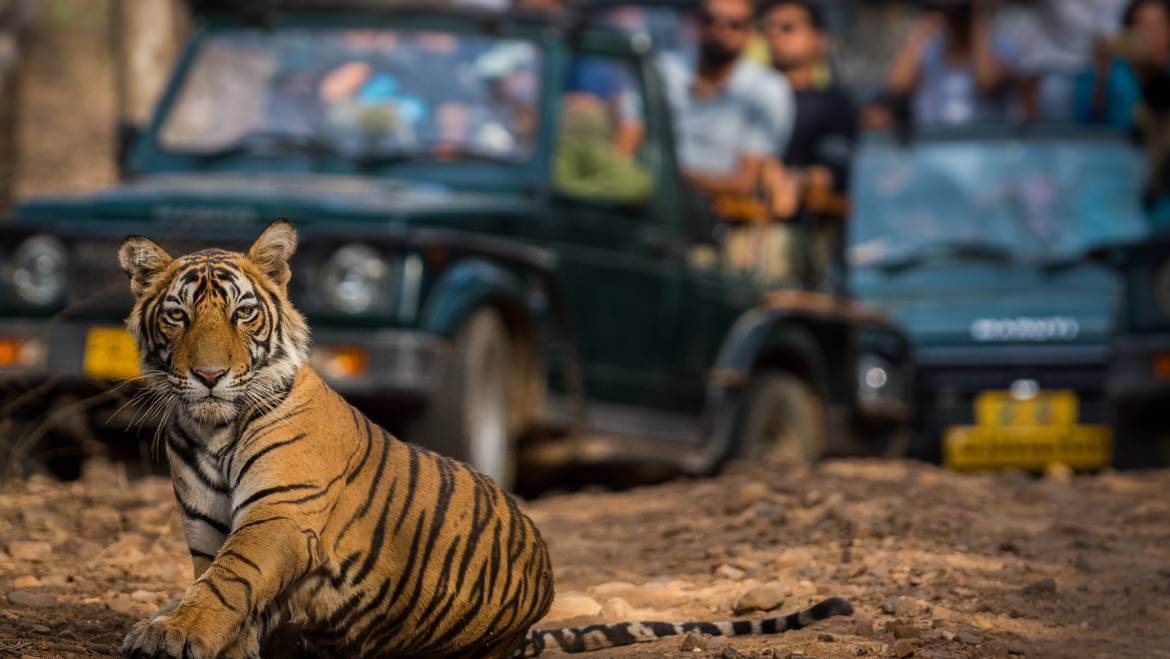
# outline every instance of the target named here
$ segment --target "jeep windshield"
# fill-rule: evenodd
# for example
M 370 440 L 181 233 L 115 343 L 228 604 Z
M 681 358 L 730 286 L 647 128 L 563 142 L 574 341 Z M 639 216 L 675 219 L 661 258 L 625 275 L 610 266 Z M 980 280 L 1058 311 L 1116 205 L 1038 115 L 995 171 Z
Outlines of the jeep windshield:
M 1141 152 L 1117 134 L 1082 130 L 1037 129 L 1026 133 L 1011 127 L 926 132 L 904 147 L 885 135 L 870 135 L 859 154 L 853 186 L 853 212 L 850 225 L 850 260 L 857 266 L 908 268 L 939 260 L 961 260 L 993 263 L 1020 262 L 1051 264 L 1075 259 L 1097 245 L 1141 238 L 1148 230 L 1141 206 L 1141 187 L 1146 175 Z
M 600 23 L 607 27 L 619 30 L 631 35 L 644 35 L 649 38 L 658 52 L 670 54 L 692 63 L 698 48 L 698 29 L 696 12 L 697 4 L 693 6 L 683 3 L 665 3 L 643 0 L 639 2 L 618 2 L 606 6 Z
M 202 162 L 239 157 L 265 157 L 346 160 L 360 167 L 386 166 L 417 159 L 523 162 L 533 155 L 537 127 L 540 51 L 528 41 L 481 34 L 399 29 L 281 28 L 273 30 L 238 28 L 215 30 L 200 41 L 192 62 L 160 124 L 157 144 L 167 153 L 191 156 Z

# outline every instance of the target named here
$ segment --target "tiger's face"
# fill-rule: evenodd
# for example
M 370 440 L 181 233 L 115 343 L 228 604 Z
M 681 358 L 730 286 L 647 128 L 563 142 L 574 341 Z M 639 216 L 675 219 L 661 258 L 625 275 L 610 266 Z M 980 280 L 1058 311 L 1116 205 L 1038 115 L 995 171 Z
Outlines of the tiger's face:
M 152 240 L 134 235 L 125 240 L 119 250 L 119 262 L 130 278 L 130 286 L 136 301 L 127 325 L 138 345 L 144 380 L 177 412 L 205 426 L 222 426 L 233 422 L 246 407 L 266 408 L 290 387 L 295 373 L 307 358 L 308 332 L 304 320 L 288 301 L 289 262 L 298 240 L 291 222 L 279 220 L 267 228 L 245 254 L 211 248 L 174 259 Z

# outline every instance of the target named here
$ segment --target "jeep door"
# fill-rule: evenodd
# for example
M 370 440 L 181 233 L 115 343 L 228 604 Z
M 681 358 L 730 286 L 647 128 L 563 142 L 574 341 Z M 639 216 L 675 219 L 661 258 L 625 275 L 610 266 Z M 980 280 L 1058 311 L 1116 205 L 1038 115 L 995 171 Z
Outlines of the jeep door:
M 680 385 L 671 366 L 684 260 L 674 238 L 676 231 L 663 220 L 673 216 L 666 208 L 673 193 L 663 182 L 673 182 L 673 154 L 669 147 L 670 131 L 660 89 L 649 59 L 638 57 L 626 40 L 604 39 L 581 38 L 568 58 L 557 108 L 556 145 L 553 152 L 554 213 L 545 219 L 548 236 L 560 256 L 561 283 L 571 314 L 583 368 L 590 429 L 595 432 L 676 438 L 696 431 L 692 415 L 670 414 L 679 407 Z

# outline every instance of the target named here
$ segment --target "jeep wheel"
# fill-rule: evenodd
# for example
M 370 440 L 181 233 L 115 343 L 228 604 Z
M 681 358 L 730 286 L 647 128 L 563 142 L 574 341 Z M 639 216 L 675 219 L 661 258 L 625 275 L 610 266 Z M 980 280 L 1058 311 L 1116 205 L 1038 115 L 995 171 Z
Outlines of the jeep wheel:
M 737 457 L 748 459 L 773 459 L 789 463 L 808 464 L 817 461 L 824 455 L 827 444 L 827 421 L 825 403 L 802 379 L 787 373 L 769 372 L 755 376 L 749 384 L 741 411 L 736 435 Z
M 454 345 L 434 397 L 414 427 L 415 440 L 440 453 L 461 460 L 510 489 L 515 479 L 515 449 L 508 431 L 509 340 L 502 320 L 494 310 L 484 308 L 473 313 L 455 338 Z

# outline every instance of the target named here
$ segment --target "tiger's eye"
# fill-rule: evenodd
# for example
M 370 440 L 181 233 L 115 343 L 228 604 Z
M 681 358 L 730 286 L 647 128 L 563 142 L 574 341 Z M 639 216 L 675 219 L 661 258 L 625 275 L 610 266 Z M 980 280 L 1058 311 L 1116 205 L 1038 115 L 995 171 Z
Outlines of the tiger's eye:
M 176 323 L 180 323 L 184 321 L 186 317 L 186 315 L 184 311 L 180 309 L 171 309 L 166 312 L 167 319 L 171 321 Z
M 236 314 L 237 320 L 241 322 L 248 322 L 255 318 L 257 314 L 257 306 L 248 306 L 246 307 L 241 307 L 237 309 Z

